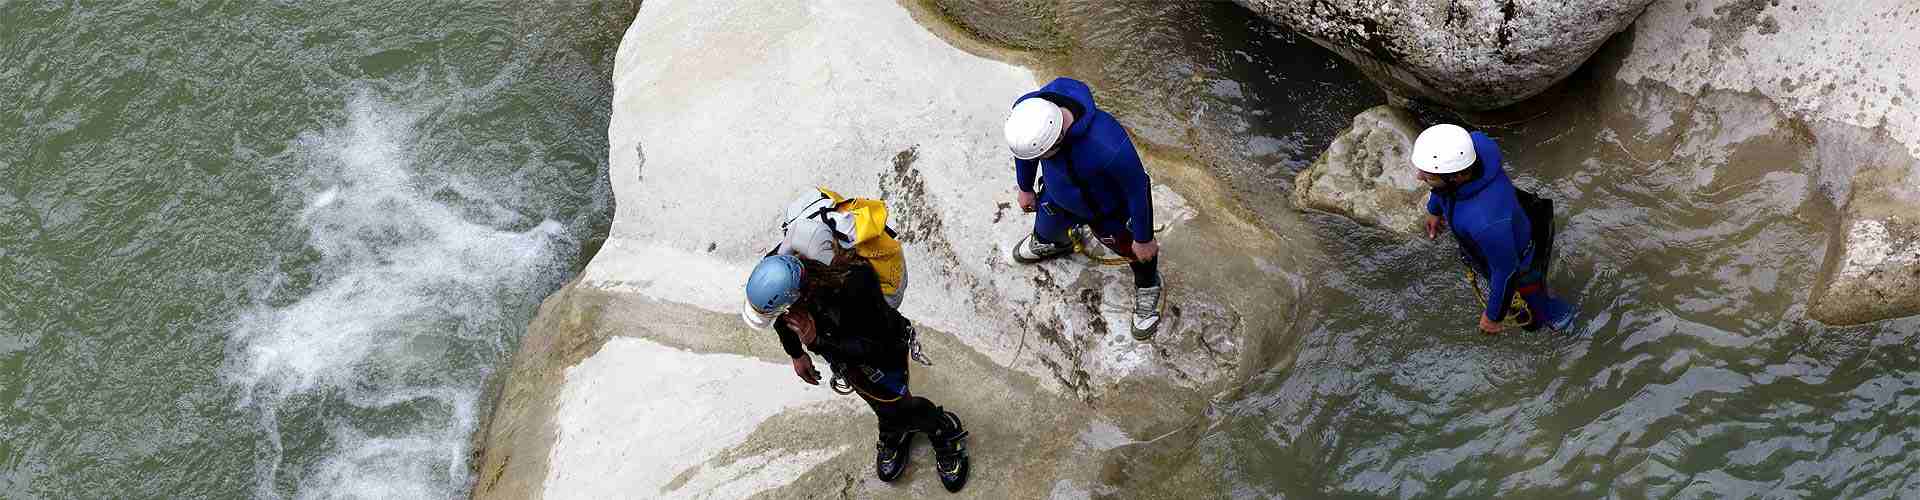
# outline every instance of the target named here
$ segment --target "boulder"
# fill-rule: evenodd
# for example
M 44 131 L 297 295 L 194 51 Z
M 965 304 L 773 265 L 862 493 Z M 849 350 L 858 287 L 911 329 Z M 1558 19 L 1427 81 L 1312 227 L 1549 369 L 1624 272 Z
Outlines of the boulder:
M 1417 179 L 1408 157 L 1419 130 L 1412 115 L 1403 109 L 1384 105 L 1372 108 L 1356 116 L 1351 126 L 1339 134 L 1320 157 L 1310 167 L 1297 174 L 1292 200 L 1295 207 L 1304 210 L 1319 210 L 1346 216 L 1364 224 L 1411 236 L 1423 235 L 1427 187 Z
M 1007 251 L 1033 224 L 1015 205 L 1012 162 L 999 132 L 1011 100 L 1041 84 L 1031 69 L 969 54 L 914 21 L 928 17 L 919 3 L 648 0 L 630 27 L 616 57 L 608 171 L 617 209 L 607 241 L 577 279 L 545 301 L 517 352 L 477 446 L 476 497 L 804 497 L 834 492 L 847 497 L 942 496 L 926 447 L 918 449 L 906 477 L 894 485 L 872 479 L 873 416 L 859 400 L 798 381 L 772 332 L 749 330 L 738 317 L 746 275 L 778 235 L 777 219 L 788 201 L 817 185 L 888 202 L 913 282 L 900 311 L 914 322 L 934 366 L 912 368 L 913 391 L 962 416 L 975 439 L 973 480 L 959 498 L 1029 498 L 1101 491 L 1112 450 L 1181 428 L 1203 413 L 1208 398 L 1240 375 L 1243 354 L 1280 335 L 1294 305 L 1293 289 L 1242 277 L 1260 275 L 1293 255 L 1200 165 L 1143 152 L 1151 174 L 1168 294 L 1162 328 L 1150 343 L 1131 339 L 1132 282 L 1126 266 L 1100 266 L 1078 255 L 1030 267 L 1012 263 Z
M 1628 27 L 1653 0 L 1326 0 L 1307 2 L 1284 0 L 1235 0 L 1266 19 L 1289 27 L 1352 61 L 1372 79 L 1398 96 L 1423 98 L 1462 110 L 1479 111 L 1504 107 L 1540 93 L 1574 71 L 1612 35 Z

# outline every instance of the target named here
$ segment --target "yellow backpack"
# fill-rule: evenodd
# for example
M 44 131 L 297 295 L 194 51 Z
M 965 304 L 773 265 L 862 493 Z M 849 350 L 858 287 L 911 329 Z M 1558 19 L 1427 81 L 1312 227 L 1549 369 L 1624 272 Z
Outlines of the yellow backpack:
M 883 201 L 866 198 L 846 198 L 835 192 L 823 187 L 816 187 L 822 196 L 832 202 L 829 208 L 825 208 L 807 217 L 817 217 L 828 210 L 849 215 L 854 227 L 846 228 L 837 227 L 831 218 L 820 217 L 837 237 L 853 243 L 855 253 L 869 261 L 878 275 L 883 294 L 894 295 L 900 286 L 905 270 L 905 258 L 901 244 L 896 238 L 896 233 L 887 226 L 888 210 Z

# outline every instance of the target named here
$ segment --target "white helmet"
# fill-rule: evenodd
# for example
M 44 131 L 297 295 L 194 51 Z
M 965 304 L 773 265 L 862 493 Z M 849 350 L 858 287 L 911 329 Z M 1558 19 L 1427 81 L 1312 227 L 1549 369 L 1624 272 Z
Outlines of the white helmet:
M 1441 124 L 1428 128 L 1419 135 L 1413 146 L 1411 161 L 1415 167 L 1422 171 L 1434 174 L 1451 174 L 1465 170 L 1476 161 L 1477 157 L 1471 136 L 1464 128 L 1450 124 Z
M 1043 98 L 1034 97 L 1022 100 L 1014 106 L 1004 128 L 1005 137 L 1015 158 L 1023 160 L 1031 160 L 1039 157 L 1054 146 L 1061 137 L 1063 117 L 1059 106 Z

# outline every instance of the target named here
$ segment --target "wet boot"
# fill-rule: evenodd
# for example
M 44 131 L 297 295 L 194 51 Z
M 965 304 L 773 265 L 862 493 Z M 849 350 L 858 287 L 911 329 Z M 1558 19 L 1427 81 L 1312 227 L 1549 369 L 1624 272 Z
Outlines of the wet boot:
M 913 440 L 913 432 L 902 432 L 898 433 L 881 433 L 876 446 L 875 473 L 882 482 L 891 482 L 899 478 L 906 468 L 909 461 L 909 454 Z
M 934 447 L 938 474 L 942 484 L 949 492 L 958 492 L 965 486 L 970 470 L 970 463 L 965 448 L 965 439 L 969 434 L 963 427 L 957 416 L 950 412 L 943 411 L 943 418 L 948 422 L 947 428 L 933 433 L 929 437 Z
M 1160 308 L 1163 295 L 1163 290 L 1161 286 L 1136 288 L 1135 295 L 1135 305 L 1132 318 L 1132 337 L 1137 341 L 1146 341 L 1151 339 L 1158 330 L 1160 319 Z

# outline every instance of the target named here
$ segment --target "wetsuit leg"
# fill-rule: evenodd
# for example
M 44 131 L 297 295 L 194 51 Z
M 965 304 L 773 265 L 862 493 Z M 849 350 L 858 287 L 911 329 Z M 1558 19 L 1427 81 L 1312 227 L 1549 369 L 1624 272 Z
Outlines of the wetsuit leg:
M 907 372 L 903 366 L 899 371 L 880 370 L 869 368 L 853 368 L 846 378 L 874 411 L 878 420 L 879 432 L 884 436 L 894 436 L 907 432 L 937 432 L 948 426 L 940 408 L 925 398 L 912 395 L 907 386 Z
M 1037 210 L 1033 232 L 1042 242 L 1052 244 L 1069 243 L 1068 231 L 1076 222 L 1071 215 L 1051 207 L 1051 203 L 1045 199 L 1043 193 Z
M 1157 265 L 1157 258 L 1144 262 L 1137 261 L 1132 250 L 1133 237 L 1124 220 L 1102 219 L 1088 225 L 1101 243 L 1116 254 L 1127 258 L 1135 280 L 1136 288 L 1147 288 L 1159 286 L 1160 277 Z

